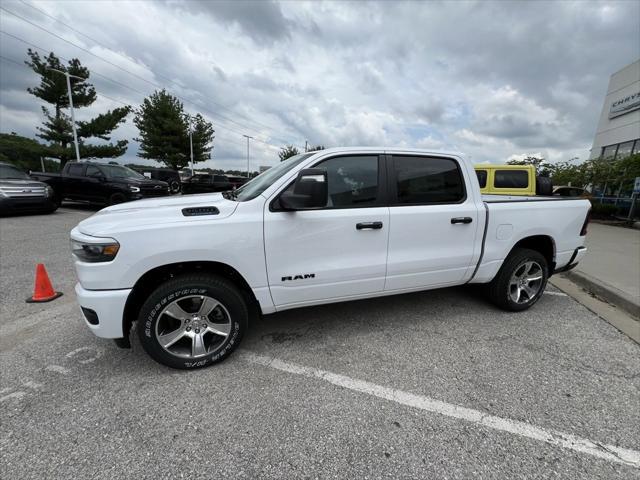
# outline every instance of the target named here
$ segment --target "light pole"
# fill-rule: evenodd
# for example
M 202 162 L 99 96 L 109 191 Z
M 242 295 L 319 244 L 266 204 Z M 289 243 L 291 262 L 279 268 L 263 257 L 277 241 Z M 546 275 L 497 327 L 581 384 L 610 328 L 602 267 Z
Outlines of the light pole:
M 71 119 L 75 150 L 76 155 L 76 159 L 79 163 L 80 161 L 79 147 L 78 143 L 73 104 L 70 78 L 72 77 L 84 81 L 85 78 L 69 74 L 68 72 L 56 69 L 49 67 L 47 67 L 49 70 L 65 75 L 68 93 L 68 97 L 70 109 Z
M 247 140 L 247 178 L 250 178 L 250 165 L 249 146 L 249 140 L 254 138 L 252 137 L 247 135 L 243 135 Z
M 190 158 L 191 174 L 192 178 L 194 176 L 193 157 L 193 153 L 192 132 L 192 125 L 191 118 L 189 115 L 189 132 L 190 152 Z

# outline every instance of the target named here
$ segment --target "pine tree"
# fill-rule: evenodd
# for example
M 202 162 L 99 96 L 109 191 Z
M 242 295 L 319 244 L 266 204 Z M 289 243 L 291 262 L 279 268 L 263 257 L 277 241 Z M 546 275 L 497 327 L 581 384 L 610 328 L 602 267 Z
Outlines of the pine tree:
M 46 107 L 42 107 L 45 120 L 36 135 L 49 143 L 47 147 L 46 155 L 60 160 L 62 168 L 66 162 L 75 158 L 71 120 L 70 115 L 65 111 L 69 109 L 67 86 L 65 75 L 51 69 L 59 70 L 74 75 L 70 79 L 74 109 L 78 109 L 90 106 L 95 102 L 97 95 L 94 87 L 86 81 L 90 75 L 89 69 L 81 65 L 79 59 L 72 59 L 65 66 L 53 52 L 43 58 L 36 52 L 28 49 L 29 61 L 24 62 L 40 75 L 40 84 L 36 87 L 27 89 L 28 92 L 53 106 L 53 113 Z M 130 113 L 132 107 L 126 106 L 117 108 L 102 114 L 89 121 L 77 122 L 78 141 L 81 158 L 111 158 L 121 156 L 126 152 L 128 141 L 123 139 L 114 143 L 87 144 L 86 140 L 93 138 L 110 141 L 112 131 L 125 121 L 125 117 Z
M 208 122 L 199 114 L 191 117 L 184 112 L 183 104 L 174 96 L 162 90 L 155 92 L 144 100 L 141 106 L 135 113 L 134 123 L 139 130 L 140 136 L 136 139 L 140 144 L 139 157 L 156 160 L 173 169 L 179 169 L 188 165 L 190 158 L 189 133 L 189 126 L 191 122 L 194 163 L 202 162 L 210 159 L 215 130 L 210 122 Z

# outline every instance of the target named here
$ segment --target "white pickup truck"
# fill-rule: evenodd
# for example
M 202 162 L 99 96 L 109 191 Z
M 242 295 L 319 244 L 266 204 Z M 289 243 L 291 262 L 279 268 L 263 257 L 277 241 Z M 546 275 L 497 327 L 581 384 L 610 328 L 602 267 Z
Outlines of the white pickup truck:
M 297 155 L 275 166 L 235 191 L 207 194 L 142 200 L 105 208 L 77 225 L 70 234 L 77 277 L 76 294 L 88 327 L 99 337 L 115 339 L 120 346 L 128 346 L 130 330 L 135 323 L 143 347 L 156 361 L 175 368 L 197 368 L 223 360 L 239 345 L 251 317 L 299 307 L 439 288 L 470 283 L 487 284 L 487 296 L 501 308 L 517 312 L 529 308 L 541 297 L 550 274 L 574 267 L 587 251 L 584 245 L 590 205 L 587 200 L 558 197 L 482 197 L 473 165 L 460 155 L 410 149 L 374 148 L 339 148 Z

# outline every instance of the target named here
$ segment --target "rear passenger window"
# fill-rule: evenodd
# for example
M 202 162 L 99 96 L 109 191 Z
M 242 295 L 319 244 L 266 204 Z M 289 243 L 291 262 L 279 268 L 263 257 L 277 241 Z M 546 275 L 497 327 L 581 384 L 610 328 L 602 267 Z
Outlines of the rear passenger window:
M 410 156 L 405 157 L 394 156 L 393 161 L 397 182 L 397 203 L 404 204 L 447 203 L 456 203 L 462 201 L 465 197 L 464 182 L 457 163 L 453 159 Z
M 481 189 L 486 187 L 487 179 L 487 171 L 485 170 L 476 170 L 476 173 L 480 186 Z
M 528 188 L 528 183 L 529 175 L 527 171 L 517 170 L 496 170 L 495 175 L 494 186 L 497 188 Z
M 83 166 L 85 165 L 81 164 L 75 164 L 75 163 L 69 165 L 68 172 L 67 170 L 68 175 L 81 176 L 82 174 Z

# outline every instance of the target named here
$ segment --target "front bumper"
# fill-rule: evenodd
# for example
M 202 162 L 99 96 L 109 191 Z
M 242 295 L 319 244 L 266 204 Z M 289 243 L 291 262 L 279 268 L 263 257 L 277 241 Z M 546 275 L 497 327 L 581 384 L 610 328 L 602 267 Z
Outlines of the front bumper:
M 123 316 L 125 305 L 131 289 L 108 290 L 86 290 L 78 282 L 75 287 L 75 293 L 83 315 L 86 324 L 96 336 L 104 338 L 123 338 Z
M 4 197 L 0 197 L 0 214 L 9 215 L 24 212 L 29 212 L 50 211 L 55 210 L 56 206 L 51 197 L 26 197 L 20 198 Z

